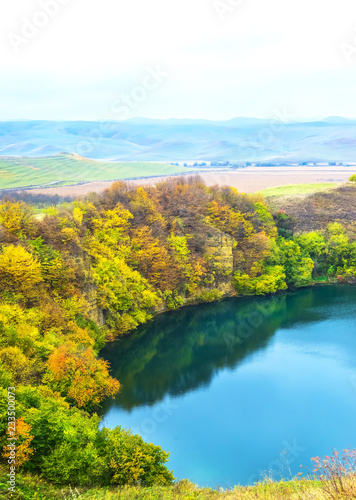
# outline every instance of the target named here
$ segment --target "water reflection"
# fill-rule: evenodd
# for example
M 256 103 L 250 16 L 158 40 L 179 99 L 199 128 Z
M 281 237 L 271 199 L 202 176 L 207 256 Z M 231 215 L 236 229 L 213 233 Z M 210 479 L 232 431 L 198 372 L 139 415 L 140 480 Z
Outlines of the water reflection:
M 356 384 L 356 287 L 327 286 L 311 288 L 268 298 L 233 299 L 210 305 L 195 306 L 161 316 L 128 337 L 108 346 L 101 354 L 111 362 L 115 375 L 124 386 L 117 399 L 107 401 L 102 424 L 110 428 L 120 425 L 171 452 L 169 464 L 177 478 L 188 478 L 202 486 L 231 487 L 235 484 L 250 484 L 271 468 L 277 470 L 286 449 L 289 454 L 288 468 L 294 475 L 300 471 L 299 464 L 310 465 L 310 457 L 327 455 L 335 448 L 355 447 Z
M 159 316 L 130 336 L 109 345 L 101 354 L 111 363 L 113 374 L 123 385 L 121 393 L 115 401 L 111 400 L 106 403 L 104 410 L 108 410 L 113 404 L 128 410 L 138 406 L 155 404 L 168 394 L 172 396 L 180 395 L 210 383 L 216 372 L 225 367 L 233 368 L 244 359 L 256 352 L 266 348 L 278 328 L 282 326 L 289 327 L 293 324 L 318 322 L 325 318 L 325 306 L 320 312 L 317 307 L 329 300 L 331 305 L 337 299 L 342 301 L 342 287 L 337 295 L 337 287 L 326 287 L 321 295 L 311 288 L 296 292 L 265 298 L 230 299 L 217 303 L 191 307 Z

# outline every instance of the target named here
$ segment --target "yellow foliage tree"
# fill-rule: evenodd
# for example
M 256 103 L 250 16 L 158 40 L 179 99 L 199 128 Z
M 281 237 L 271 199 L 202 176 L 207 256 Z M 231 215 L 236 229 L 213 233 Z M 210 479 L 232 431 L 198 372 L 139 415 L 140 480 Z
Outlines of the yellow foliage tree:
M 29 236 L 33 233 L 34 227 L 34 223 L 33 212 L 29 206 L 22 202 L 16 202 L 16 203 L 8 201 L 0 205 L 0 224 L 4 227 L 11 233 L 15 235 L 20 238 L 22 237 Z
M 151 225 L 157 222 L 164 224 L 164 219 L 157 209 L 153 200 L 149 197 L 147 192 L 140 186 L 132 197 L 132 200 L 130 205 L 133 212 L 135 216 L 139 216 L 143 217 L 146 222 Z
M 10 246 L 5 247 L 0 254 L 0 292 L 9 292 L 22 295 L 28 298 L 32 297 L 35 293 L 38 293 L 37 286 L 42 282 L 41 267 L 38 261 L 28 252 L 21 246 L 8 245 Z

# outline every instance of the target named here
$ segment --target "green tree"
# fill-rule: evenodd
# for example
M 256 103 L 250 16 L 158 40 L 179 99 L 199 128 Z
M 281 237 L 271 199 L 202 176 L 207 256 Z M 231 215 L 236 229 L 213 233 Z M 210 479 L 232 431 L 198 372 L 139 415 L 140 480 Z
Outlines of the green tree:
M 314 263 L 312 259 L 306 255 L 302 253 L 300 246 L 296 242 L 280 239 L 279 244 L 282 254 L 282 261 L 284 266 L 286 277 L 286 282 L 288 286 L 301 287 L 310 285 L 312 281 L 312 274 L 314 267 Z
M 105 459 L 108 466 L 110 484 L 126 485 L 124 484 L 141 484 L 147 486 L 151 486 L 155 484 L 163 485 L 170 484 L 174 479 L 172 472 L 169 471 L 164 464 L 168 461 L 169 453 L 164 452 L 160 447 L 155 445 L 146 443 L 140 436 L 134 435 L 129 431 L 117 427 L 111 430 L 105 428 L 101 431 L 103 441 L 102 445 L 105 451 Z

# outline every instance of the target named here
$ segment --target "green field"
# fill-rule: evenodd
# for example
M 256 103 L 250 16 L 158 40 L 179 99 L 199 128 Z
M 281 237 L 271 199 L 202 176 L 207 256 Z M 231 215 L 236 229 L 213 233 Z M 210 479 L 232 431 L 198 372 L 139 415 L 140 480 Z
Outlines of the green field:
M 0 157 L 0 189 L 4 189 L 33 186 L 46 186 L 55 184 L 57 186 L 76 184 L 83 182 L 120 180 L 146 177 L 187 173 L 187 168 L 156 162 L 111 162 L 97 161 L 70 154 L 59 154 L 54 156 L 38 158 L 14 157 Z
M 289 185 L 281 186 L 273 188 L 267 188 L 259 192 L 266 198 L 283 196 L 285 195 L 289 196 L 309 194 L 334 188 L 338 187 L 341 184 L 337 183 L 316 183 L 312 184 L 303 184 Z

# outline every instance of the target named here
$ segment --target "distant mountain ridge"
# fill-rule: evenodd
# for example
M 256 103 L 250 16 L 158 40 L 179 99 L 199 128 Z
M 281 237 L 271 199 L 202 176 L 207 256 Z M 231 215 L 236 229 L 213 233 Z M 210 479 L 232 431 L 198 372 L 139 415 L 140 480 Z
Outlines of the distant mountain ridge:
M 331 116 L 322 120 L 311 122 L 297 122 L 285 123 L 272 120 L 240 117 L 225 121 L 217 121 L 186 119 L 173 119 L 161 120 L 142 118 L 135 118 L 125 121 L 49 121 L 29 120 L 0 122 L 0 156 L 21 156 L 38 157 L 52 155 L 62 152 L 74 153 L 89 158 L 115 161 L 250 161 L 299 162 L 303 161 L 320 162 L 336 161 L 341 162 L 356 162 L 356 121 L 340 117 Z

